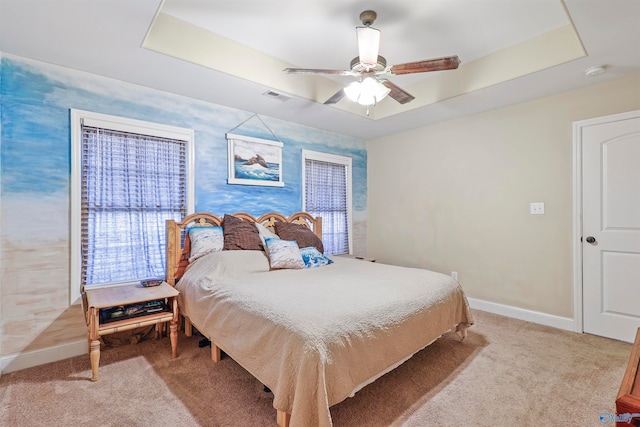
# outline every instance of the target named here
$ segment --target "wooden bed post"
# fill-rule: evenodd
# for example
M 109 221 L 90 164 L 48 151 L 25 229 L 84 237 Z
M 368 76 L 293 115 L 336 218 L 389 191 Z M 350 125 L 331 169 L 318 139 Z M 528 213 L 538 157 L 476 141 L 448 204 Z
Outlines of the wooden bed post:
M 322 217 L 316 217 L 315 220 L 316 221 L 314 227 L 313 231 L 320 240 L 322 240 Z
M 221 361 L 221 350 L 214 342 L 210 340 L 211 344 L 211 356 L 213 363 L 217 363 Z
M 278 426 L 283 427 L 289 427 L 290 420 L 291 414 L 288 413 L 283 411 L 277 410 L 277 422 Z
M 175 286 L 176 282 L 175 276 L 175 272 L 180 260 L 181 250 L 180 233 L 178 232 L 179 228 L 174 220 L 168 219 L 166 222 L 166 280 L 171 286 Z
M 183 316 L 184 324 L 184 328 L 185 334 L 187 337 L 191 337 L 193 333 L 193 329 L 192 324 L 189 318 L 185 316 Z

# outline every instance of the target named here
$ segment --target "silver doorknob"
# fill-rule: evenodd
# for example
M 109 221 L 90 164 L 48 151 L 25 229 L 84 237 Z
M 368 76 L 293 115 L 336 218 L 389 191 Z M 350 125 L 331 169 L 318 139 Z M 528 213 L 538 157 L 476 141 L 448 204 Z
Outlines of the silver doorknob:
M 596 240 L 593 236 L 589 236 L 586 238 L 586 242 L 592 244 L 593 244 L 597 241 Z

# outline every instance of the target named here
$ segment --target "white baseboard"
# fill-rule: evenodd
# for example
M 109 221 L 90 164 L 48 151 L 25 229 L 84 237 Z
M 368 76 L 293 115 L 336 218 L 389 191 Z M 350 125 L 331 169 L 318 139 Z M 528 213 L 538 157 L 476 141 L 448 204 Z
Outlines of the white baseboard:
M 469 304 L 472 308 L 517 319 L 562 329 L 577 332 L 583 332 L 578 330 L 578 325 L 575 319 L 553 315 L 526 309 L 501 304 L 472 298 L 468 298 Z
M 12 372 L 52 362 L 69 358 L 85 354 L 88 354 L 88 344 L 87 340 L 83 340 L 46 348 L 7 355 L 0 357 L 0 374 Z

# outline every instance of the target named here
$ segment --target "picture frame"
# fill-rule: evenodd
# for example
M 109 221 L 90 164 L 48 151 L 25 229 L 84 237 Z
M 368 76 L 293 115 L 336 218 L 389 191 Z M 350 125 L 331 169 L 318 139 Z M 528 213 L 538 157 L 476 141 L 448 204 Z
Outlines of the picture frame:
M 284 186 L 282 171 L 282 152 L 283 142 L 227 133 L 226 137 L 228 142 L 228 184 L 282 187 Z

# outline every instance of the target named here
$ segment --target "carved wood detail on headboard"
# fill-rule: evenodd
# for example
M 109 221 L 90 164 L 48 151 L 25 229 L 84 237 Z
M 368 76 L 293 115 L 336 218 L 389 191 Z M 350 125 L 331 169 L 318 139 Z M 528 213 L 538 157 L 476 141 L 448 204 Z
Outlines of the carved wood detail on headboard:
M 188 263 L 188 252 L 190 248 L 189 234 L 184 231 L 191 226 L 223 226 L 223 218 L 207 213 L 199 212 L 187 216 L 180 222 L 170 219 L 166 221 L 166 281 L 173 286 L 182 275 Z M 315 235 L 322 239 L 322 218 L 313 216 L 304 212 L 295 213 L 287 217 L 281 214 L 273 212 L 264 214 L 257 218 L 248 213 L 240 212 L 231 214 L 235 217 L 252 222 L 258 222 L 274 232 L 274 223 L 280 221 L 304 225 L 313 231 Z

